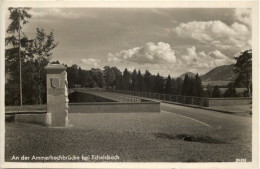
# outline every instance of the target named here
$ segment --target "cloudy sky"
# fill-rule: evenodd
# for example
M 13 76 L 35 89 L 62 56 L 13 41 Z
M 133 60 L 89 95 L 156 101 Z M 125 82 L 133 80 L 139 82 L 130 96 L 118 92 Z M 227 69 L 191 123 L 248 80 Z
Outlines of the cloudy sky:
M 140 69 L 143 73 L 146 69 L 155 74 L 158 72 L 162 75 L 166 76 L 169 74 L 174 77 L 189 71 L 196 73 L 203 74 L 217 66 L 234 63 L 233 57 L 238 56 L 241 51 L 251 48 L 251 9 L 226 9 L 207 9 L 163 8 L 159 9 L 151 8 L 147 9 L 121 8 L 114 9 L 110 8 L 34 8 L 29 12 L 33 15 L 29 23 L 24 26 L 24 32 L 31 38 L 35 37 L 36 27 L 44 28 L 47 32 L 54 30 L 55 40 L 59 43 L 58 47 L 54 50 L 53 60 L 57 60 L 68 65 L 76 64 L 85 69 L 98 68 L 102 68 L 107 65 L 111 66 L 115 66 L 121 69 L 128 68 L 129 70 Z

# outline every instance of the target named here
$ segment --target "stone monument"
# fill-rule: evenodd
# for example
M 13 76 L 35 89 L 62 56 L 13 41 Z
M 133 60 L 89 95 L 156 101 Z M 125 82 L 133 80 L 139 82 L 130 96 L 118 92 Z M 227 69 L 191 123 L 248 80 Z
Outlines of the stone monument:
M 50 116 L 50 122 L 49 126 L 52 127 L 64 127 L 68 126 L 68 93 L 67 84 L 68 86 L 66 67 L 62 65 L 58 64 L 50 64 L 45 68 L 47 71 L 47 112 Z

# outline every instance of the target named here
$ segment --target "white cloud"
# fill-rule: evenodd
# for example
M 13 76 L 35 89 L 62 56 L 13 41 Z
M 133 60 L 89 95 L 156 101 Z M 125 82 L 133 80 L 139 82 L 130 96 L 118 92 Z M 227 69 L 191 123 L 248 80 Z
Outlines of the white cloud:
M 250 38 L 251 40 L 251 32 L 248 28 L 248 27 L 243 24 L 236 22 L 229 26 L 221 21 L 216 20 L 218 21 L 196 21 L 185 23 L 181 23 L 180 25 L 173 29 L 173 32 L 177 34 L 179 36 L 183 38 L 189 38 L 197 40 L 202 43 L 208 44 L 211 45 L 216 48 L 222 50 L 229 50 L 234 51 L 247 49 L 251 47 Z
M 197 69 L 198 72 L 200 68 L 201 69 L 210 69 L 218 66 L 231 64 L 235 62 L 235 60 L 230 58 L 221 52 L 222 51 L 216 50 L 212 51 L 207 53 L 203 51 L 197 52 L 195 47 L 194 46 L 190 48 L 187 48 L 186 50 L 186 54 L 181 56 L 181 58 L 182 64 L 190 68 Z
M 249 8 L 239 8 L 235 9 L 234 15 L 236 20 L 249 26 L 250 27 L 251 27 L 252 17 L 252 10 Z
M 108 61 L 110 62 L 114 61 L 115 62 L 119 62 L 126 61 L 135 63 L 140 64 L 155 64 L 170 63 L 174 63 L 176 62 L 176 58 L 174 50 L 171 47 L 168 43 L 160 42 L 156 44 L 151 42 L 147 42 L 143 47 L 136 47 L 131 49 L 125 50 L 123 50 L 119 52 L 114 54 L 110 53 L 108 55 Z
M 100 59 L 96 59 L 90 58 L 87 59 L 83 58 L 80 62 L 83 67 L 88 68 L 95 68 L 100 67 L 100 63 L 99 65 L 100 61 L 101 63 Z
M 46 8 L 48 9 L 42 8 L 44 9 L 40 8 L 36 8 L 32 10 L 28 13 L 32 14 L 32 16 L 42 17 L 49 16 L 62 17 L 60 18 L 74 19 L 79 18 L 81 16 L 80 13 L 73 12 L 71 11 L 66 10 L 68 11 L 63 10 L 65 9 L 57 8 Z

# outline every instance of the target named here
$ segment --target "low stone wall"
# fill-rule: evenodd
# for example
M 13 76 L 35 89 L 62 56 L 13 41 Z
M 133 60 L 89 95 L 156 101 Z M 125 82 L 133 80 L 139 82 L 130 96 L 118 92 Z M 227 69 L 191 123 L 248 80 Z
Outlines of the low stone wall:
M 242 97 L 244 98 L 236 97 L 234 98 L 208 98 L 208 105 L 209 107 L 216 106 L 224 106 L 239 105 L 247 105 L 251 103 L 252 103 L 252 98 L 248 98 Z
M 98 103 L 70 103 L 69 106 L 69 113 L 126 113 L 137 112 L 135 113 L 144 112 L 149 112 L 153 113 L 156 112 L 160 112 L 160 103 L 158 102 L 140 102 L 136 103 L 134 102 L 130 103 L 114 102 L 106 103 L 108 102 L 100 102 Z
M 51 113 L 45 113 L 43 114 L 15 114 L 15 122 L 19 122 L 26 123 L 36 124 L 46 126 L 51 126 Z

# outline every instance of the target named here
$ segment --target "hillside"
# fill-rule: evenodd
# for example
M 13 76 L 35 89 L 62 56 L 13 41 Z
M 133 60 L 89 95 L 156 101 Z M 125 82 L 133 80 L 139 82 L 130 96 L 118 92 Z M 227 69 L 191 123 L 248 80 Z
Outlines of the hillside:
M 188 74 L 189 77 L 193 77 L 197 74 L 195 74 L 191 72 L 187 72 L 183 74 L 178 77 L 184 79 L 186 74 Z
M 225 65 L 217 67 L 213 69 L 207 73 L 202 76 L 201 75 L 201 80 L 204 81 L 234 81 L 236 79 L 237 75 L 233 72 L 234 66 L 234 64 L 230 65 Z

